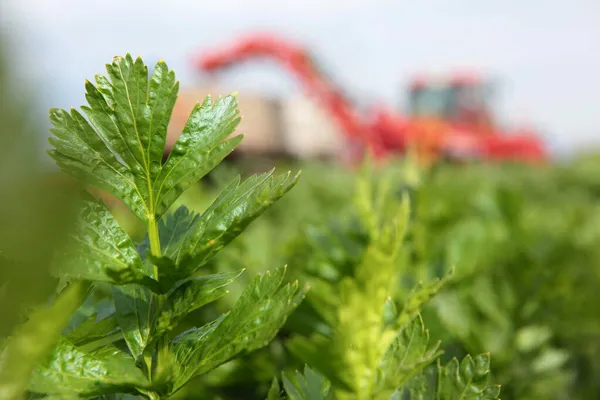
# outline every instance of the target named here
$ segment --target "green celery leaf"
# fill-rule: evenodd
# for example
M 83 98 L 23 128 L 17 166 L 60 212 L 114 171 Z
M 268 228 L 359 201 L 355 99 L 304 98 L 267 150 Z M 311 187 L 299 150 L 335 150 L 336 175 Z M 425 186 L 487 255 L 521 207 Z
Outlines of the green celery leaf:
M 336 395 L 341 397 L 344 391 L 348 397 L 367 398 L 373 394 L 375 389 L 375 381 L 381 362 L 398 333 L 398 329 L 389 326 L 390 313 L 395 314 L 390 305 L 390 299 L 395 293 L 399 250 L 403 243 L 408 214 L 408 202 L 404 201 L 401 206 L 394 209 L 394 215 L 387 219 L 382 216 L 380 211 L 366 200 L 361 200 L 364 208 L 362 218 L 365 225 L 370 224 L 369 243 L 362 256 L 354 268 L 354 276 L 345 276 L 330 289 L 326 289 L 329 283 L 322 279 L 311 280 L 316 289 L 308 299 L 331 329 L 331 333 L 327 335 L 312 334 L 309 338 L 296 335 L 286 342 L 286 347 L 299 359 L 309 363 L 327 377 L 335 387 Z
M 145 221 L 147 213 L 144 202 L 144 197 L 136 185 L 136 179 L 132 171 L 119 161 L 80 112 L 73 109 L 70 113 L 65 110 L 50 109 L 50 120 L 54 127 L 50 130 L 55 136 L 48 139 L 53 148 L 48 152 L 61 169 L 83 182 L 88 183 L 119 198 L 140 218 Z
M 284 195 L 296 184 L 298 175 L 292 177 L 289 173 L 278 176 L 273 176 L 273 170 L 267 173 L 253 176 L 241 183 L 239 176 L 231 182 L 205 212 L 201 216 L 180 208 L 171 218 L 167 218 L 161 225 L 165 244 L 162 258 L 153 260 L 159 265 L 159 279 L 164 278 L 168 281 L 174 281 L 186 278 L 200 267 L 205 264 L 220 250 L 234 239 L 254 220 L 274 203 Z
M 136 367 L 133 359 L 123 351 L 111 345 L 105 346 L 90 352 L 85 352 L 78 348 L 66 339 L 62 339 L 55 348 L 49 358 L 41 365 L 35 369 L 28 389 L 34 393 L 55 394 L 76 394 L 87 396 L 125 392 L 135 392 L 135 388 L 147 388 L 149 383 L 141 370 Z
M 237 278 L 244 271 L 240 271 L 235 273 L 227 273 L 202 276 L 183 282 L 172 290 L 167 296 L 166 304 L 156 322 L 156 327 L 153 333 L 154 336 L 164 335 L 174 329 L 179 321 L 189 313 L 211 302 L 215 301 L 228 293 L 227 286 Z
M 194 229 L 202 215 L 188 209 L 185 205 L 182 205 L 173 212 L 168 214 L 159 221 L 159 233 L 161 240 L 161 248 L 162 254 L 169 256 L 176 254 L 179 246 L 181 245 L 182 239 L 188 235 L 190 231 Z M 148 241 L 147 235 L 144 241 Z
M 266 173 L 253 176 L 240 183 L 239 177 L 233 180 L 220 194 L 198 221 L 199 221 L 184 239 L 182 243 L 182 248 L 177 254 L 179 262 L 188 258 L 198 265 L 202 265 L 221 249 L 236 237 L 254 220 L 268 208 L 288 192 L 297 182 L 298 175 L 291 177 L 290 173 L 277 176 L 273 176 L 273 170 Z
M 501 386 L 490 383 L 490 355 L 486 353 L 472 357 L 468 354 L 460 363 L 455 357 L 445 366 L 441 366 L 438 359 L 437 376 L 432 373 L 435 369 L 431 368 L 416 376 L 402 388 L 405 396 L 399 398 L 410 400 L 495 400 L 499 398 Z
M 328 400 L 333 399 L 333 393 L 330 391 L 331 387 L 331 383 L 321 375 L 314 371 L 305 364 L 304 372 L 303 374 L 296 370 L 295 377 L 288 378 L 285 373 L 282 375 L 284 388 L 289 399 L 292 400 Z
M 8 400 L 21 399 L 27 386 L 31 374 L 37 364 L 45 358 L 59 340 L 61 332 L 68 323 L 71 316 L 83 302 L 87 294 L 88 284 L 81 282 L 75 282 L 64 289 L 50 307 L 38 310 L 30 316 L 29 320 L 15 330 L 14 335 L 7 342 L 0 355 L 0 398 Z
M 440 372 L 438 398 L 441 400 L 479 400 L 484 399 L 488 400 L 497 399 L 500 393 L 500 386 L 489 384 L 490 364 L 490 355 L 488 353 L 478 355 L 473 358 L 468 354 L 459 364 L 458 359 L 454 359 L 446 365 L 444 369 Z
M 242 353 L 249 352 L 263 347 L 270 342 L 285 322 L 290 313 L 298 306 L 305 296 L 307 288 L 299 290 L 297 281 L 280 287 L 287 268 L 281 267 L 254 278 L 247 286 L 240 296 L 232 310 L 215 321 L 200 328 L 188 330 L 172 340 L 172 346 L 180 371 L 175 386 L 175 390 L 183 385 L 193 377 L 207 372 Z
M 149 78 L 148 68 L 139 57 L 134 61 L 129 53 L 124 57 L 115 57 L 112 63 L 107 65 L 108 77 L 96 75 L 94 84 L 86 80 L 85 87 L 88 106 L 81 107 L 89 121 L 79 112 L 56 109 L 50 109 L 50 119 L 54 127 L 50 130 L 55 136 L 48 139 L 53 147 L 49 152 L 61 169 L 87 184 L 92 185 L 121 199 L 135 215 L 147 224 L 160 217 L 184 190 L 216 166 L 240 141 L 240 137 L 221 143 L 232 132 L 239 121 L 237 117 L 237 101 L 234 96 L 221 97 L 213 106 L 209 97 L 194 109 L 183 132 L 164 167 L 162 160 L 168 125 L 178 93 L 179 84 L 163 60 L 159 60 Z
M 134 284 L 113 287 L 113 296 L 115 303 L 116 319 L 131 352 L 137 363 L 141 362 L 146 348 L 150 341 L 150 332 L 156 316 L 156 303 L 152 294 L 148 289 L 140 285 Z M 149 360 L 145 360 L 147 368 L 149 365 Z
M 213 103 L 208 95 L 202 104 L 197 104 L 192 111 L 185 127 L 174 146 L 154 185 L 154 196 L 157 202 L 156 212 L 160 217 L 186 189 L 217 166 L 222 159 L 237 147 L 243 136 L 238 136 L 226 142 L 222 143 L 235 129 L 240 121 L 237 98 L 232 96 L 220 97 Z
M 89 318 L 68 333 L 65 337 L 73 343 L 78 346 L 94 341 L 102 339 L 118 331 L 118 324 L 114 315 L 111 315 L 98 321 L 96 313 L 93 313 Z
M 438 342 L 431 346 L 429 343 L 429 333 L 425 328 L 421 317 L 419 314 L 416 318 L 398 334 L 388 349 L 379 365 L 376 385 L 378 395 L 385 394 L 388 398 L 396 389 L 401 386 L 416 374 L 435 361 L 443 353 L 439 349 L 440 343 Z
M 124 284 L 134 282 L 139 282 L 151 287 L 157 287 L 157 283 L 150 277 L 132 240 L 120 226 L 106 207 L 99 201 L 89 199 L 84 201 L 80 214 L 80 222 L 79 229 L 70 236 L 70 241 L 58 258 L 54 271 L 64 277 Z

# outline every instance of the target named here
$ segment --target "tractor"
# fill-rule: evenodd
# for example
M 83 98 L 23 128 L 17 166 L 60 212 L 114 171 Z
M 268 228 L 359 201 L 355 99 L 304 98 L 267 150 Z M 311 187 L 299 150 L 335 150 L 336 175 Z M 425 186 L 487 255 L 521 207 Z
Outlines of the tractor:
M 545 146 L 533 132 L 520 131 L 509 133 L 496 126 L 489 108 L 490 84 L 479 75 L 471 73 L 456 73 L 447 79 L 415 78 L 408 89 L 409 105 L 406 113 L 400 113 L 386 107 L 374 107 L 365 116 L 358 112 L 344 94 L 318 66 L 313 56 L 300 45 L 269 34 L 247 35 L 230 45 L 222 45 L 212 51 L 204 51 L 195 60 L 196 67 L 204 73 L 213 75 L 219 71 L 256 57 L 266 57 L 279 62 L 299 80 L 306 94 L 316 100 L 330 115 L 343 133 L 347 142 L 345 159 L 357 163 L 367 150 L 378 160 L 404 154 L 410 149 L 414 150 L 422 162 L 429 164 L 443 158 L 466 160 L 475 159 L 497 161 L 543 162 L 547 157 Z

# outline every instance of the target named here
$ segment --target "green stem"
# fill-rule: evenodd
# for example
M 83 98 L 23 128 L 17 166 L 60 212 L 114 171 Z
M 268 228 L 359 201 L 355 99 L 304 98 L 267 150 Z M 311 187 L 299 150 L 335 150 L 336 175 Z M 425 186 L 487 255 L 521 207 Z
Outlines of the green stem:
M 161 257 L 161 250 L 160 239 L 158 231 L 158 225 L 156 220 L 154 216 L 151 216 L 148 221 L 148 231 L 150 246 L 150 251 L 153 257 Z M 154 277 L 158 281 L 159 278 L 158 273 L 158 267 L 154 265 L 153 269 Z
M 153 214 L 148 221 L 148 232 L 151 254 L 155 257 L 161 257 L 161 247 L 157 221 Z M 165 360 L 168 355 L 168 343 L 166 337 L 163 336 L 158 339 L 157 358 L 157 365 L 160 366 L 162 360 Z M 159 314 L 163 310 L 165 298 L 164 295 L 157 295 L 157 310 Z M 159 282 L 158 266 L 154 265 L 153 268 L 154 279 Z

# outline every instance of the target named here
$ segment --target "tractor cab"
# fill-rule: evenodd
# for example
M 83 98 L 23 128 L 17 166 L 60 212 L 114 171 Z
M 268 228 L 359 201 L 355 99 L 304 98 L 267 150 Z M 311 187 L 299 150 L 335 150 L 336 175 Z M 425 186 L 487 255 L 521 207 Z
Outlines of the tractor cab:
M 491 131 L 492 125 L 492 120 L 489 108 L 491 93 L 491 86 L 489 82 L 483 80 L 475 75 L 454 75 L 449 79 L 440 81 L 428 80 L 422 78 L 413 80 L 409 94 L 409 112 L 412 117 L 418 119 L 432 119 L 444 121 L 459 127 L 468 127 L 482 133 Z

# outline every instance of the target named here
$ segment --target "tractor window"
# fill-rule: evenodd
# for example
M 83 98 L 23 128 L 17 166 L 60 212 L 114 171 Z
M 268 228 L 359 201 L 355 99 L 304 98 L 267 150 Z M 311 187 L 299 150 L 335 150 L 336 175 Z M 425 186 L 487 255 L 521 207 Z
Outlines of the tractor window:
M 455 122 L 470 123 L 477 121 L 485 120 L 489 118 L 488 105 L 492 87 L 483 83 L 478 83 L 474 84 L 468 83 L 467 84 L 451 85 L 430 85 L 416 89 L 413 89 L 410 93 L 410 112 L 412 116 L 420 118 L 437 118 Z

